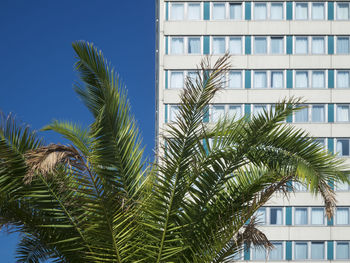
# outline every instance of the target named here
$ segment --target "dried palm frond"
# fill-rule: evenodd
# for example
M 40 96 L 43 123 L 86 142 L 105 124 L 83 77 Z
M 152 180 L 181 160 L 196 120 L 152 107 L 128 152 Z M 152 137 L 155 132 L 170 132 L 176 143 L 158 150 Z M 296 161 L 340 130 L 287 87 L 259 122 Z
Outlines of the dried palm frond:
M 32 180 L 36 173 L 41 173 L 46 179 L 50 173 L 51 175 L 59 164 L 64 164 L 65 166 L 72 167 L 83 168 L 83 159 L 78 150 L 71 146 L 66 146 L 55 144 L 49 144 L 51 145 L 41 147 L 37 149 L 30 151 L 25 154 L 26 159 L 26 163 L 29 169 L 24 179 L 24 184 L 30 184 Z

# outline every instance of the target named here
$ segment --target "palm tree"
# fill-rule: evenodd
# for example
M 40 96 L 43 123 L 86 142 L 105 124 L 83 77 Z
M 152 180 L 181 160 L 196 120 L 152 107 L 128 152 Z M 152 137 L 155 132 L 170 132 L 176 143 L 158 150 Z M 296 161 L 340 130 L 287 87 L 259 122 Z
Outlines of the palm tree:
M 236 121 L 227 117 L 212 125 L 202 123 L 210 102 L 220 90 L 222 75 L 230 68 L 227 55 L 210 67 L 210 57 L 202 61 L 196 81 L 187 80 L 186 87 L 181 95 L 180 113 L 175 123 L 170 124 L 163 133 L 156 163 L 147 166 L 144 160 L 137 125 L 131 113 L 125 90 L 115 72 L 96 48 L 91 44 L 80 41 L 72 44 L 78 58 L 75 66 L 80 75 L 81 83 L 75 86 L 76 91 L 94 117 L 93 123 L 86 130 L 73 123 L 55 121 L 43 129 L 57 132 L 70 141 L 70 145 L 44 144 L 37 134 L 25 126 L 18 124 L 13 116 L 3 117 L 0 126 L 0 211 L 1 225 L 21 234 L 21 239 L 17 251 L 18 262 L 42 262 L 49 258 L 58 262 L 228 262 L 246 244 L 260 245 L 271 248 L 266 236 L 258 230 L 254 214 L 258 208 L 265 204 L 275 192 L 281 192 L 287 195 L 292 191 L 291 181 L 300 181 L 306 184 L 312 193 L 321 194 L 324 200 L 328 217 L 332 216 L 336 198 L 328 182 L 347 181 L 341 161 L 325 151 L 305 132 L 285 123 L 285 118 L 299 108 L 301 100 L 293 98 L 276 104 L 275 110 L 250 117 L 246 116 Z

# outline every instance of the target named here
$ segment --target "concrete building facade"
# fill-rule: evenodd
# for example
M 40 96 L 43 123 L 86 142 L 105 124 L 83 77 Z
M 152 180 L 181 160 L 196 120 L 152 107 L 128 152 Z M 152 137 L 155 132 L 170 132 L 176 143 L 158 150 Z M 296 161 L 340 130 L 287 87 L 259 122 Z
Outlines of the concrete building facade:
M 179 101 L 179 95 L 183 87 L 186 76 L 191 76 L 204 55 L 212 55 L 213 62 L 228 50 L 232 55 L 232 69 L 226 76 L 226 85 L 210 106 L 207 122 L 214 122 L 225 114 L 240 116 L 257 113 L 264 109 L 269 109 L 275 103 L 283 98 L 292 96 L 303 97 L 307 102 L 307 107 L 287 119 L 291 124 L 306 130 L 331 152 L 336 153 L 350 165 L 350 1 L 197 1 L 157 0 L 156 106 L 157 136 L 175 118 Z M 263 224 L 261 228 L 276 247 L 271 253 L 252 248 L 246 250 L 238 257 L 241 262 L 264 262 L 268 261 L 281 262 L 291 261 L 304 262 L 350 262 L 350 185 L 335 185 L 338 202 L 334 218 L 327 220 L 321 199 L 308 193 L 302 185 L 296 185 L 298 191 L 287 200 L 277 195 L 257 214 Z

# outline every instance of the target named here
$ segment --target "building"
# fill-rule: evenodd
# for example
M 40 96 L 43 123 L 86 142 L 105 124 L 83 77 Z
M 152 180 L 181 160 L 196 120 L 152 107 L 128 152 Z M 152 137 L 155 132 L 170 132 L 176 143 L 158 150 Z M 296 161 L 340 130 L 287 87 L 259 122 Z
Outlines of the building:
M 157 5 L 157 57 L 156 61 L 157 101 L 157 134 L 176 114 L 179 93 L 184 84 L 185 77 L 192 74 L 204 54 L 210 54 L 217 58 L 228 50 L 232 55 L 232 70 L 227 76 L 227 85 L 210 107 L 209 121 L 214 122 L 223 114 L 253 114 L 269 107 L 281 98 L 293 96 L 304 97 L 307 101 L 307 107 L 290 118 L 287 121 L 310 132 L 315 137 L 331 152 L 336 152 L 350 164 L 350 38 L 350 1 L 220 1 L 198 1 L 158 0 Z M 274 243 L 275 249 L 269 255 L 264 251 L 252 248 L 243 252 L 241 258 L 242 262 L 288 261 L 307 262 L 350 262 L 350 185 L 335 185 L 338 203 L 334 219 L 326 220 L 322 199 L 311 196 L 302 185 L 297 185 L 298 191 L 287 200 L 276 196 L 258 215 L 263 224 L 262 229 Z

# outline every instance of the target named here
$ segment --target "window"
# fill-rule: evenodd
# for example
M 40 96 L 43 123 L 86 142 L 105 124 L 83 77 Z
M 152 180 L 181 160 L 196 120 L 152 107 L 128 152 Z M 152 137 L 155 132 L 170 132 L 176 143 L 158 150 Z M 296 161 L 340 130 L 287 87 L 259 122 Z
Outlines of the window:
M 172 88 L 179 89 L 184 87 L 184 73 L 182 72 L 171 72 L 170 77 L 170 88 Z
M 191 20 L 200 20 L 201 18 L 201 8 L 200 3 L 189 3 L 188 6 L 188 19 Z
M 171 40 L 171 52 L 169 53 L 174 54 L 183 54 L 184 52 L 184 38 L 182 38 L 172 37 Z
M 212 19 L 217 20 L 221 20 L 225 19 L 225 3 L 213 3 L 212 14 Z
M 350 190 L 350 186 L 349 183 L 345 182 L 336 182 L 335 187 L 336 191 L 348 191 Z
M 267 4 L 265 3 L 254 3 L 254 19 L 257 20 L 266 20 L 267 18 Z
M 170 108 L 170 122 L 175 122 L 177 117 L 179 114 L 179 106 L 177 105 L 171 105 Z
M 322 208 L 311 208 L 311 224 L 314 225 L 324 225 L 324 209 Z
M 349 242 L 337 242 L 336 245 L 336 259 L 341 259 L 339 260 L 346 259 L 350 259 L 349 248 Z
M 349 139 L 337 139 L 336 142 L 337 140 L 336 146 L 336 150 L 339 156 L 350 156 L 349 151 L 350 150 L 349 147 Z
M 172 3 L 170 7 L 170 19 L 173 20 L 183 20 L 184 18 L 184 4 L 182 3 Z
M 188 54 L 200 54 L 201 52 L 201 42 L 199 37 L 194 37 L 196 38 L 190 37 L 192 38 L 188 38 Z
M 300 182 L 293 182 L 294 190 L 298 192 L 306 192 L 308 190 L 305 184 Z
M 336 86 L 338 88 L 349 88 L 350 86 L 350 84 L 349 71 L 337 71 Z
M 307 208 L 295 208 L 295 212 L 294 223 L 296 225 L 307 225 L 308 223 Z
M 257 54 L 266 54 L 267 52 L 267 38 L 265 37 L 255 37 L 254 46 L 254 53 Z
M 337 208 L 336 211 L 336 224 L 339 225 L 348 225 L 349 223 L 349 209 L 347 208 Z
M 308 244 L 305 242 L 296 242 L 295 245 L 295 253 L 294 258 L 297 260 L 303 260 L 308 258 Z
M 241 20 L 242 18 L 242 3 L 230 3 L 230 7 L 229 5 L 230 11 L 230 19 L 237 20 Z
M 234 120 L 238 120 L 238 119 L 242 118 L 243 114 L 242 113 L 242 107 L 239 105 L 231 105 L 229 106 L 228 117 L 230 118 L 234 118 Z
M 224 54 L 225 52 L 225 38 L 223 37 L 214 37 L 213 40 L 213 52 L 211 53 L 216 54 Z
M 350 114 L 349 105 L 337 105 L 337 111 L 336 109 L 337 118 L 337 122 L 349 122 L 350 118 Z
M 271 37 L 271 54 L 280 54 L 284 53 L 284 48 L 283 37 Z
M 255 116 L 257 116 L 265 113 L 263 112 L 266 111 L 267 111 L 267 105 L 254 105 L 254 107 L 253 112 Z
M 325 72 L 323 71 L 312 71 L 312 88 L 325 88 Z
M 200 76 L 200 72 L 196 71 L 189 71 L 188 73 L 187 71 L 187 76 L 191 82 L 192 81 L 194 83 L 198 82 L 196 81 L 199 80 Z
M 259 208 L 256 213 L 256 219 L 258 224 L 266 224 L 266 208 Z
M 307 54 L 308 52 L 308 38 L 306 37 L 296 37 L 295 42 L 295 53 L 298 54 Z
M 242 54 L 242 38 L 240 37 L 231 37 L 229 40 L 229 50 L 230 54 Z
M 325 41 L 324 37 L 312 37 L 312 54 L 324 54 L 325 52 Z
M 311 242 L 311 259 L 324 259 L 325 255 L 324 244 L 324 242 Z
M 348 54 L 350 53 L 349 50 L 350 52 L 349 43 L 349 37 L 337 37 L 337 44 L 336 42 L 337 47 L 336 50 L 337 54 Z
M 271 11 L 270 16 L 271 20 L 283 20 L 284 17 L 283 12 L 283 3 L 271 3 Z
M 306 107 L 301 109 L 296 112 L 295 111 L 295 115 L 294 122 L 307 122 L 309 121 L 308 114 L 308 109 L 306 105 L 303 105 Z
M 280 89 L 284 87 L 283 71 L 272 71 L 271 74 L 271 88 L 273 88 Z
M 295 19 L 300 20 L 307 20 L 308 18 L 308 3 L 296 3 L 295 8 Z
M 272 242 L 272 243 L 274 247 L 271 251 L 269 255 L 269 259 L 272 260 L 283 260 L 283 243 L 281 242 Z
M 212 115 L 211 113 L 212 118 L 212 122 L 217 122 L 221 119 L 224 118 L 225 114 L 225 106 L 223 105 L 213 105 L 212 108 Z
M 273 225 L 282 225 L 283 220 L 282 215 L 282 208 L 270 208 L 270 224 Z
M 337 20 L 349 20 L 349 3 L 341 2 L 339 3 L 337 3 L 337 9 L 336 7 L 337 16 Z
M 325 18 L 325 7 L 324 3 L 314 2 L 316 3 L 312 3 L 312 19 L 315 20 L 324 20 Z
M 265 260 L 266 258 L 266 250 L 262 247 L 253 247 L 252 250 L 252 256 L 253 260 Z
M 261 72 L 257 71 L 259 72 L 254 72 L 254 88 L 267 88 L 267 73 L 265 72 Z
M 306 71 L 296 71 L 295 78 L 295 87 L 298 88 L 308 88 L 308 72 Z
M 325 120 L 325 106 L 323 105 L 312 105 L 311 111 L 312 115 L 312 122 L 324 122 Z
M 242 72 L 240 71 L 232 71 L 230 72 L 229 73 L 229 80 L 228 87 L 231 89 L 241 89 L 242 87 Z

